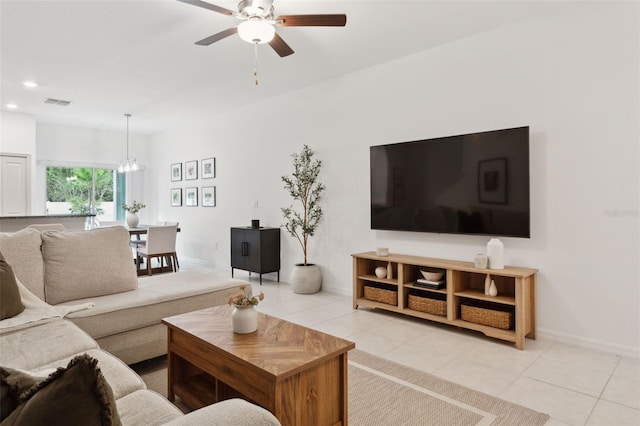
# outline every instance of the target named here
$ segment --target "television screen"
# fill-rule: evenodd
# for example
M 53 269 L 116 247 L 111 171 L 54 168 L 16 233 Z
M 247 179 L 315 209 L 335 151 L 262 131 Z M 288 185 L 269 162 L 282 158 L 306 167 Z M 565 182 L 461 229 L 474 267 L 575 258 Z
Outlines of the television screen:
M 529 174 L 529 126 L 370 147 L 371 229 L 519 237 L 530 238 Z

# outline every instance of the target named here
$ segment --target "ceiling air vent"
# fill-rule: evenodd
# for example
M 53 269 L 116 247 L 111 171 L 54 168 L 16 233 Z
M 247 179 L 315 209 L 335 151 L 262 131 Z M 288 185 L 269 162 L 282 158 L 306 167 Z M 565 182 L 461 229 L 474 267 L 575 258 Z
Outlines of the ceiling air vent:
M 71 103 L 70 101 L 62 100 L 51 98 L 46 98 L 44 102 L 45 104 L 49 104 L 61 106 L 67 106 Z

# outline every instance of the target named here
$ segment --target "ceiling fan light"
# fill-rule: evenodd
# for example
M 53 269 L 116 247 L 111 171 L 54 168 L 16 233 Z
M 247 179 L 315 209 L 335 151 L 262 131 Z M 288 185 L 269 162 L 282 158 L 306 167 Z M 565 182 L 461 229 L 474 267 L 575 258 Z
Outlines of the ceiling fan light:
M 254 43 L 261 44 L 267 43 L 271 41 L 275 35 L 275 30 L 274 26 L 262 20 L 256 19 L 253 19 L 242 22 L 238 27 L 238 34 L 243 41 L 254 44 Z

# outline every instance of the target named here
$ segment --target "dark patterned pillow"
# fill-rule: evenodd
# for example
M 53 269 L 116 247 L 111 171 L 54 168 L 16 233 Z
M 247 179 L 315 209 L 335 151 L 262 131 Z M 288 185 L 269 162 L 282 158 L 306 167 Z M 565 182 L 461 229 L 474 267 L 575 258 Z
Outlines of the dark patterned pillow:
M 116 409 L 116 404 L 112 390 L 97 366 L 98 361 L 86 354 L 78 356 L 71 360 L 66 368 L 60 368 L 45 379 L 37 383 L 19 396 L 19 404 L 7 418 L 2 422 L 3 426 L 19 425 L 40 426 L 51 425 L 120 426 L 121 422 Z
M 0 422 L 10 415 L 20 404 L 19 399 L 21 395 L 39 382 L 45 379 L 45 377 L 35 377 L 25 372 L 6 367 L 0 367 Z
M 8 264 L 0 252 L 0 320 L 12 317 L 20 313 L 24 310 L 19 290 L 12 267 Z

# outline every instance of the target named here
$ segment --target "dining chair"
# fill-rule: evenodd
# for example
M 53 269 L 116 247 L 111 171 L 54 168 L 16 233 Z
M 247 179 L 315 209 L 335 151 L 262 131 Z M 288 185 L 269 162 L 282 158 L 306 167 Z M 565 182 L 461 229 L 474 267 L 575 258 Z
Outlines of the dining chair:
M 176 272 L 178 268 L 176 248 L 177 225 L 163 226 L 149 226 L 147 231 L 146 246 L 138 247 L 136 256 L 137 272 L 141 271 L 140 266 L 143 258 L 145 259 L 147 268 L 147 274 L 152 276 L 152 267 L 151 262 L 153 258 L 158 258 L 161 270 L 164 267 L 165 259 L 167 260 L 167 266 L 171 266 L 172 271 Z
M 167 221 L 159 221 L 158 224 L 159 225 L 161 224 L 165 226 L 171 226 L 175 225 L 177 229 L 178 227 L 179 229 L 179 222 Z M 176 262 L 177 269 L 179 269 L 179 261 L 177 255 L 177 251 L 174 257 L 175 264 Z
M 66 229 L 63 224 L 55 223 L 53 224 L 33 224 L 28 226 L 27 228 L 35 229 L 42 232 L 43 231 L 65 231 Z
M 131 243 L 132 247 L 141 247 L 145 245 L 146 245 L 146 240 L 145 238 L 141 238 L 141 234 L 135 234 L 135 239 L 133 238 L 131 239 Z M 156 221 L 155 226 L 157 226 L 174 225 L 179 226 L 178 222 Z

